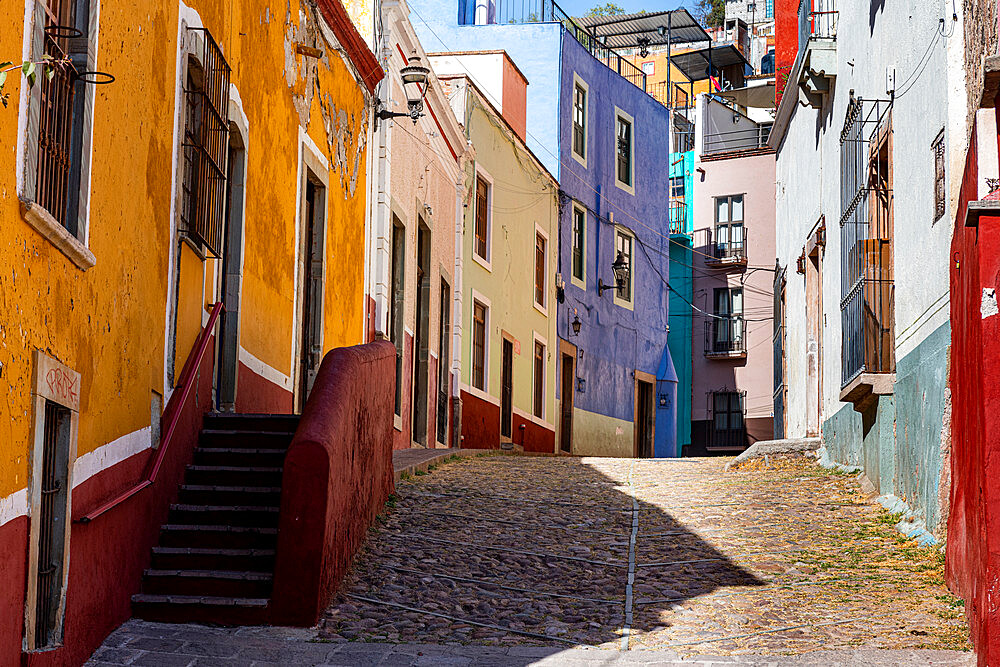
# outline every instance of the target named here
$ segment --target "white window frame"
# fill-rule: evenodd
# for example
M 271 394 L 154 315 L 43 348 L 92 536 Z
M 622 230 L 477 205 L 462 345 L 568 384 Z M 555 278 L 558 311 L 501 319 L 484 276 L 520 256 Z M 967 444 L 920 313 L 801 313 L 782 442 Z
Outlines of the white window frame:
M 36 170 L 38 155 L 38 136 L 40 121 L 41 85 L 30 86 L 22 79 L 19 96 L 17 145 L 15 163 L 15 178 L 17 194 L 22 203 L 24 220 L 50 243 L 60 251 L 82 272 L 96 265 L 96 258 L 89 247 L 91 182 L 93 143 L 94 112 L 96 93 L 94 85 L 83 85 L 84 111 L 82 122 L 82 136 L 77 234 L 72 234 L 47 210 L 36 203 Z M 43 10 L 39 16 L 40 4 L 33 0 L 25 0 L 25 14 L 22 56 L 23 61 L 40 61 L 45 19 Z M 100 0 L 90 0 L 87 21 L 87 70 L 97 70 L 97 59 L 100 22 Z M 15 70 L 9 77 L 20 76 L 20 72 Z M 46 76 L 42 70 L 38 70 L 37 77 Z
M 547 339 L 541 335 L 536 331 L 532 331 L 532 386 L 531 407 L 529 411 L 534 419 L 545 421 L 547 418 L 547 395 L 548 385 L 547 381 L 548 373 L 548 362 L 549 350 Z M 535 415 L 534 410 L 534 397 L 535 383 L 540 380 L 535 374 L 535 368 L 534 349 L 536 343 L 540 343 L 543 348 L 543 364 L 541 381 L 542 403 L 541 415 Z
M 474 189 L 473 196 L 472 245 L 472 259 L 487 271 L 492 272 L 491 260 L 492 256 L 493 206 L 494 208 L 494 178 L 477 163 L 475 171 L 477 179 L 481 177 L 488 184 L 487 201 L 486 240 L 486 257 L 480 256 L 476 250 L 475 228 L 478 212 L 476 208 L 478 204 L 478 196 Z
M 636 173 L 635 168 L 636 126 L 633 117 L 615 105 L 615 119 L 613 127 L 612 144 L 614 158 L 613 165 L 614 180 L 616 187 L 632 195 L 635 195 Z M 617 146 L 618 138 L 618 130 L 619 120 L 624 120 L 628 122 L 631 128 L 630 137 L 630 168 L 631 184 L 625 183 L 618 179 L 617 159 L 618 155 L 618 150 Z
M 626 236 L 631 239 L 631 244 L 629 262 L 629 300 L 619 298 L 617 288 L 613 289 L 613 300 L 614 304 L 629 310 L 634 310 L 635 296 L 635 274 L 636 236 L 632 231 L 620 225 L 616 225 L 614 235 L 614 256 L 617 257 L 617 242 L 619 235 Z
M 587 268 L 587 241 L 588 221 L 587 208 L 574 201 L 572 208 L 571 231 L 571 245 L 570 268 L 571 284 L 586 290 Z M 579 210 L 583 215 L 583 221 L 582 276 L 578 280 L 573 272 L 573 254 L 575 239 L 575 230 L 576 214 Z
M 534 233 L 532 237 L 532 300 L 534 308 L 543 315 L 547 316 L 549 273 L 549 263 L 550 245 L 549 236 L 545 230 L 537 223 L 534 224 Z M 540 235 L 545 243 L 544 261 L 542 289 L 542 304 L 535 300 L 535 290 L 537 277 L 535 271 L 535 254 L 537 247 L 537 239 Z
M 587 82 L 574 72 L 573 83 L 573 88 L 571 96 L 570 123 L 570 145 L 572 157 L 583 167 L 587 169 L 588 163 L 589 141 L 588 133 L 589 125 L 589 107 L 591 103 L 591 96 Z M 573 124 L 575 115 L 576 89 L 577 85 L 584 90 L 586 97 L 586 103 L 584 109 L 583 135 L 584 147 L 584 151 L 582 155 L 576 152 L 573 143 Z
M 648 76 L 654 75 L 655 71 L 655 60 L 648 60 L 650 61 L 645 61 L 641 63 L 641 68 L 644 74 Z M 650 71 L 646 71 L 646 67 L 648 64 L 650 67 Z
M 484 395 L 488 395 L 490 388 L 490 334 L 492 306 L 490 299 L 474 289 L 470 290 L 471 301 L 469 311 L 469 349 L 470 353 L 469 366 L 469 387 L 474 393 L 478 392 Z M 485 307 L 484 338 L 483 389 L 474 386 L 474 377 L 475 331 L 474 327 L 475 305 L 477 301 Z

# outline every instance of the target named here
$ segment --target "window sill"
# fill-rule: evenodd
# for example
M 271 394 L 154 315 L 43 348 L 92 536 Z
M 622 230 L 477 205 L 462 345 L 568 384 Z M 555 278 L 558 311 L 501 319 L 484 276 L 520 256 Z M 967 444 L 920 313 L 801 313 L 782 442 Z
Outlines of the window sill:
M 27 223 L 59 250 L 83 272 L 96 265 L 96 258 L 89 248 L 72 235 L 44 208 L 33 202 L 23 203 L 24 209 L 24 218 Z
M 583 290 L 586 290 L 586 286 L 585 279 L 579 279 L 574 276 L 571 276 L 571 284 Z
M 584 169 L 588 169 L 587 159 L 575 151 L 571 149 L 571 155 Z
M 616 295 L 613 299 L 614 305 L 634 312 L 634 302 L 618 298 Z
M 631 195 L 635 196 L 635 191 L 634 186 L 628 185 L 623 182 L 618 180 L 616 176 L 615 181 L 615 186 L 619 189 Z
M 472 254 L 472 259 L 487 271 L 492 273 L 491 263 L 485 259 L 480 256 L 474 251 Z
M 548 316 L 547 308 L 544 306 L 534 301 L 533 305 L 534 309 L 542 315 L 546 317 Z
M 861 413 L 865 412 L 877 403 L 879 397 L 883 395 L 890 395 L 894 394 L 895 373 L 861 373 L 842 389 L 839 397 L 840 401 L 853 404 L 854 410 Z

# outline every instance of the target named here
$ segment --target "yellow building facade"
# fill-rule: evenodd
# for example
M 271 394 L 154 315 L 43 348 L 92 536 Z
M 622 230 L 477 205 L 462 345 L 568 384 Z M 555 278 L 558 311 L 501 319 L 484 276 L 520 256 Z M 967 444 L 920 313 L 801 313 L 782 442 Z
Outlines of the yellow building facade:
M 158 2 L 15 0 L 17 11 L 0 12 L 0 60 L 38 62 L 33 86 L 14 69 L 2 88 L 9 102 L 0 115 L 0 367 L 0 425 L 0 571 L 0 664 L 16 664 L 24 652 L 32 665 L 78 663 L 125 617 L 162 514 L 161 500 L 177 490 L 164 479 L 86 523 L 91 510 L 135 483 L 160 443 L 161 417 L 215 303 L 226 305 L 199 372 L 189 411 L 291 412 L 300 408 L 324 351 L 364 340 L 366 163 L 371 92 L 382 72 L 336 0 Z M 60 63 L 49 79 L 41 65 L 48 57 Z

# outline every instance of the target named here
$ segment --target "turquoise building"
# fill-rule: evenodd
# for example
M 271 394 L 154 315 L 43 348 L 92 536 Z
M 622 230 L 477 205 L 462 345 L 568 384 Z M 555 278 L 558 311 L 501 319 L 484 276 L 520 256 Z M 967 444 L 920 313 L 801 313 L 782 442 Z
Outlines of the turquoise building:
M 671 153 L 669 207 L 670 235 L 669 266 L 669 281 L 671 288 L 669 299 L 669 318 L 668 347 L 673 360 L 678 382 L 677 405 L 677 431 L 675 452 L 656 452 L 658 456 L 678 457 L 683 455 L 684 447 L 691 445 L 693 317 L 691 304 L 693 297 L 692 256 L 693 188 L 694 150 L 679 153 Z

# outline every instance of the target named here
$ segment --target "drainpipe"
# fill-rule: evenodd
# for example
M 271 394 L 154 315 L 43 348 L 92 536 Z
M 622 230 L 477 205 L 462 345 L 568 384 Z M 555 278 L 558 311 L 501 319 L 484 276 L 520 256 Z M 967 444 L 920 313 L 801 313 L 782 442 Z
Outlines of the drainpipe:
M 460 391 L 463 320 L 463 233 L 464 211 L 463 205 L 465 164 L 467 152 L 459 160 L 460 174 L 455 184 L 455 263 L 454 272 L 452 332 L 453 341 L 451 347 L 451 376 L 452 430 L 450 447 L 461 448 L 462 405 Z
M 375 332 L 389 338 L 388 324 L 389 300 L 389 269 L 391 265 L 392 239 L 389 187 L 390 183 L 390 173 L 388 161 L 391 151 L 391 144 L 388 121 L 378 122 L 377 141 L 373 140 L 371 150 L 375 165 L 372 171 L 371 193 L 372 213 L 369 260 L 371 264 L 369 272 L 369 293 L 374 305 L 373 326 Z M 377 92 L 377 98 L 381 98 L 383 108 L 389 108 L 391 101 L 391 84 L 384 78 Z M 383 47 L 379 62 L 387 72 L 392 50 L 387 47 Z M 373 115 L 375 106 L 373 99 Z

